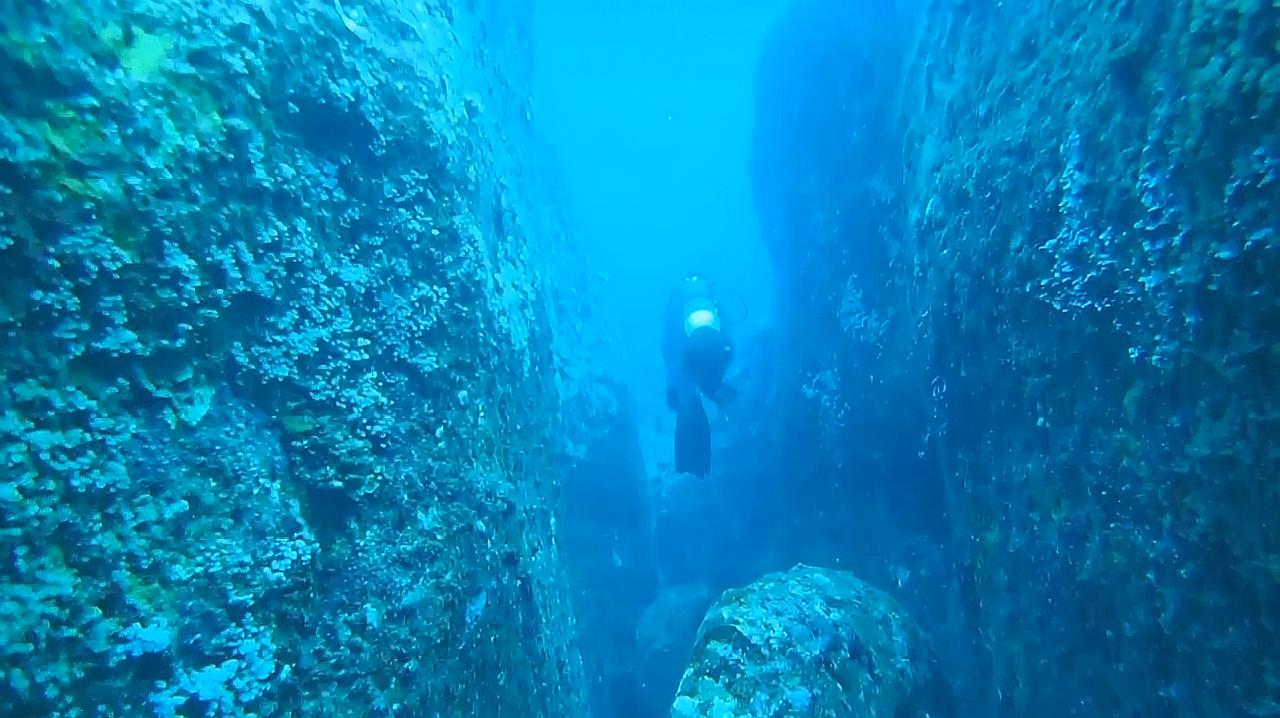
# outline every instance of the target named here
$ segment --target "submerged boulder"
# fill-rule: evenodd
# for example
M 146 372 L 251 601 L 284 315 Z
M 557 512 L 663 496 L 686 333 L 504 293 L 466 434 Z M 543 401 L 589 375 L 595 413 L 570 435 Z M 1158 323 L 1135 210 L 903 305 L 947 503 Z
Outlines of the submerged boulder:
M 940 694 L 925 637 L 890 596 L 869 586 L 849 573 L 799 564 L 788 571 L 770 574 L 744 588 L 726 591 L 705 616 L 671 710 L 672 718 L 767 716 L 937 716 Z

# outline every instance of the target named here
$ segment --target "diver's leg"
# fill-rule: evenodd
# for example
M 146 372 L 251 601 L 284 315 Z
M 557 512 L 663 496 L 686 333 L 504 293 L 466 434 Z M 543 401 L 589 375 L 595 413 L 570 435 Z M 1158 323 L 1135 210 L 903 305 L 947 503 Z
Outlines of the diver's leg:
M 675 427 L 675 468 L 677 472 L 705 476 L 710 472 L 711 448 L 710 426 L 706 411 L 697 388 L 691 385 L 686 385 L 686 390 L 681 392 Z
M 738 392 L 732 387 L 725 383 L 723 379 L 723 367 L 709 367 L 701 371 L 697 377 L 698 387 L 702 394 L 715 403 L 718 407 L 722 407 L 737 397 Z

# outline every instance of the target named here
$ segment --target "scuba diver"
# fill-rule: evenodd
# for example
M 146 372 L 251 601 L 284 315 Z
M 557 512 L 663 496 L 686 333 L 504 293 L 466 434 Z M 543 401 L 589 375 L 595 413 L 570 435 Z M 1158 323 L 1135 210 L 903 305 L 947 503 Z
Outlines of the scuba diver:
M 662 347 L 667 373 L 667 405 L 676 412 L 674 446 L 675 472 L 706 476 L 710 469 L 711 447 L 710 425 L 703 400 L 704 396 L 721 408 L 737 394 L 722 381 L 733 356 L 733 346 L 722 310 L 709 280 L 695 274 L 688 276 L 671 294 L 664 313 Z

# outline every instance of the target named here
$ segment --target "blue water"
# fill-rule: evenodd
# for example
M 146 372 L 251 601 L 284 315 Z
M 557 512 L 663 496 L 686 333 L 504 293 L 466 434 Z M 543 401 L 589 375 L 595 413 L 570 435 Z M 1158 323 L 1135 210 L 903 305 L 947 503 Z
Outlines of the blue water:
M 772 322 L 773 274 L 754 211 L 749 171 L 753 122 L 753 69 L 769 26 L 781 13 L 784 3 L 611 3 L 548 2 L 538 7 L 534 25 L 533 107 L 547 142 L 554 150 L 561 179 L 560 208 L 602 281 L 602 323 L 618 337 L 608 361 L 615 375 L 630 385 L 638 402 L 646 455 L 652 466 L 670 459 L 670 442 L 649 427 L 668 418 L 661 391 L 663 368 L 658 346 L 661 314 L 672 288 L 689 272 L 710 274 L 736 294 L 732 314 L 746 314 L 741 332 L 758 332 Z

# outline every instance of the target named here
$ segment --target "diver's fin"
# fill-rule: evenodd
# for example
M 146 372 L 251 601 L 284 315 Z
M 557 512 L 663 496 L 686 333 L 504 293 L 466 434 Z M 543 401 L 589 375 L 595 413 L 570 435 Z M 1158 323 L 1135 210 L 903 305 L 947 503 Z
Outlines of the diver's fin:
M 701 399 L 696 390 L 683 396 L 677 411 L 675 431 L 675 469 L 677 473 L 686 473 L 705 477 L 710 471 L 711 449 L 710 424 Z

